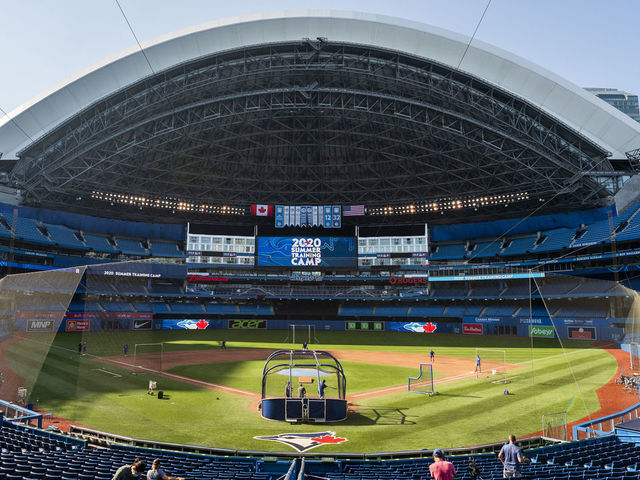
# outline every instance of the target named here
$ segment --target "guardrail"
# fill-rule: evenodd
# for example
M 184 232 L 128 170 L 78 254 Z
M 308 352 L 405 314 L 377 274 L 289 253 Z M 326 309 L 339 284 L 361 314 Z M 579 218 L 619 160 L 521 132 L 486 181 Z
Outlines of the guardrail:
M 138 439 L 113 434 L 85 427 L 71 425 L 69 432 L 71 436 L 85 440 L 91 445 L 102 447 L 107 447 L 112 444 L 123 445 L 135 448 L 147 448 L 155 450 L 164 450 L 219 456 L 258 457 L 294 458 L 306 458 L 372 460 L 415 458 L 427 458 L 432 456 L 433 450 L 428 449 L 392 452 L 358 453 L 337 453 L 283 452 L 240 450 L 162 442 Z M 468 455 L 492 453 L 497 454 L 505 442 L 495 442 L 476 446 L 447 449 L 447 456 L 456 455 Z M 537 448 L 551 444 L 562 443 L 560 440 L 539 436 L 518 439 L 518 445 L 524 449 Z
M 31 420 L 35 420 L 38 428 L 42 428 L 42 422 L 43 414 L 39 413 L 18 405 L 2 400 L 0 400 L 0 419 L 3 419 L 8 422 L 15 423 L 20 423 L 25 422 L 28 426 Z
M 614 414 L 578 424 L 573 427 L 573 439 L 577 440 L 594 437 L 614 434 L 615 427 L 619 424 L 628 421 L 639 418 L 640 414 L 640 402 L 620 412 Z M 583 435 L 579 435 L 582 431 Z

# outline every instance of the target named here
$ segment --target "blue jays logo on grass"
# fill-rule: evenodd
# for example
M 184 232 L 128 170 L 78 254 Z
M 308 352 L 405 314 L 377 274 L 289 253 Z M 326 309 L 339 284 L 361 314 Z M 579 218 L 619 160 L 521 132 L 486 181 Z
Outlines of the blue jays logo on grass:
M 337 444 L 347 441 L 347 439 L 338 437 L 335 436 L 335 432 L 329 431 L 324 432 L 308 433 L 288 433 L 269 436 L 255 436 L 254 439 L 276 441 L 286 444 L 290 446 L 299 452 L 304 452 L 322 445 Z

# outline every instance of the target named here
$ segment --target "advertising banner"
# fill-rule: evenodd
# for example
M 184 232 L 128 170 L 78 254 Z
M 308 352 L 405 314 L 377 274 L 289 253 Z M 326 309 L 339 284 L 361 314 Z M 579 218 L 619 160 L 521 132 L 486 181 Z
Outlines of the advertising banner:
M 267 329 L 267 320 L 245 320 L 239 319 L 237 320 L 228 320 L 228 328 L 233 329 Z
M 54 328 L 54 320 L 28 320 L 27 325 L 27 332 L 52 332 Z
M 408 333 L 408 332 L 419 333 L 434 333 L 437 329 L 438 324 L 430 322 L 390 322 L 390 330 Z
M 132 329 L 135 330 L 151 330 L 152 328 L 152 319 L 150 318 L 148 319 L 134 319 L 132 323 Z
M 596 327 L 567 327 L 568 333 L 568 339 L 589 340 L 596 340 Z
M 309 237 L 305 238 L 289 237 L 258 237 L 256 241 L 256 265 L 264 267 L 347 267 L 354 268 L 356 264 L 356 239 L 352 237 Z
M 546 338 L 554 338 L 554 330 L 553 326 L 529 325 L 529 337 Z
M 66 320 L 66 331 L 68 332 L 89 331 L 90 327 L 90 320 Z
M 209 328 L 210 322 L 204 319 L 162 319 L 162 329 L 171 329 L 180 330 L 184 329 L 191 330 L 204 330 Z
M 481 324 L 475 324 L 463 323 L 462 328 L 462 333 L 464 334 L 477 335 L 482 335 L 483 333 L 483 325 Z

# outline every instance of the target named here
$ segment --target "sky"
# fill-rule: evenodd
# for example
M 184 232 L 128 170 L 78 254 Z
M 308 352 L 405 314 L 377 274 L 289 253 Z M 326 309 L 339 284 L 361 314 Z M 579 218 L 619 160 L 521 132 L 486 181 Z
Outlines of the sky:
M 639 42 L 640 0 L 492 0 L 474 37 L 521 56 L 583 87 L 611 87 L 640 95 L 640 59 Z M 8 112 L 85 68 L 137 44 L 115 0 L 0 0 L 0 109 Z M 398 17 L 429 24 L 469 36 L 474 33 L 488 0 L 325 0 L 321 2 L 282 0 L 179 0 L 118 0 L 138 39 L 143 43 L 173 31 L 219 19 L 241 15 L 285 10 L 320 9 L 350 10 Z

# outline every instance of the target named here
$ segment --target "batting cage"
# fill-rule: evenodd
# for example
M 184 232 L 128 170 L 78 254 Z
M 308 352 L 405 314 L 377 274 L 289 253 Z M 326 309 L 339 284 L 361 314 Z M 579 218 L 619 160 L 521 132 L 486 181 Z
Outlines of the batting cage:
M 292 422 L 330 422 L 343 420 L 347 418 L 346 379 L 341 363 L 330 352 L 311 350 L 278 350 L 270 355 L 265 363 L 262 376 L 262 416 L 268 419 Z

